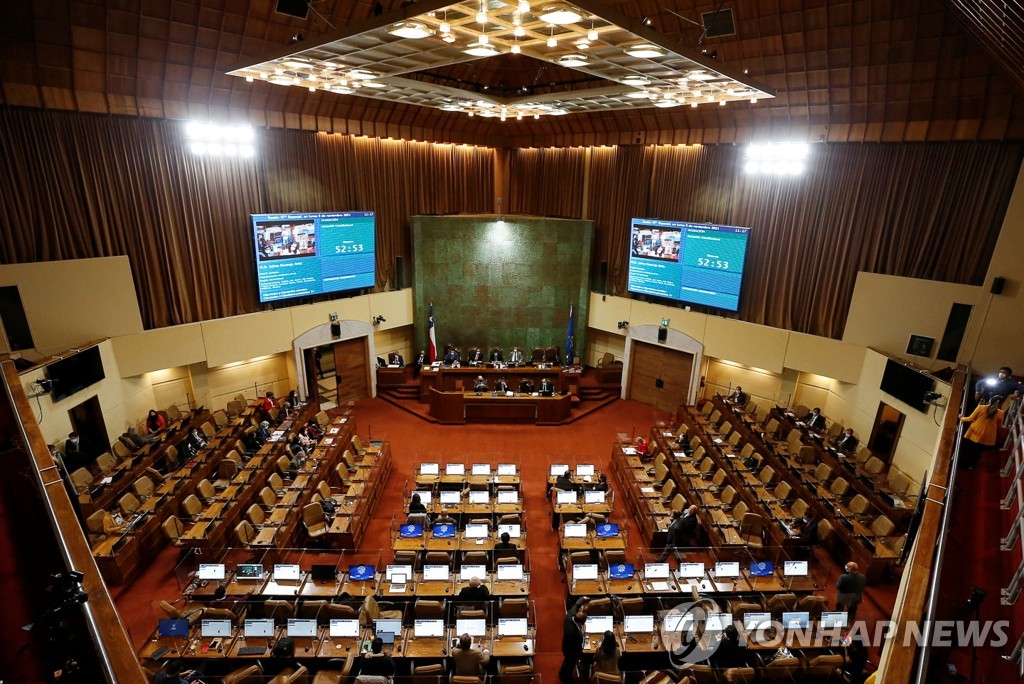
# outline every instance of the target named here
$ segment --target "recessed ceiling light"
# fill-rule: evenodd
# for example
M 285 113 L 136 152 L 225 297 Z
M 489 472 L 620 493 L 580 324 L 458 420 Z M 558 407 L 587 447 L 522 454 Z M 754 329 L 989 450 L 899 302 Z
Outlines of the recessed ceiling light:
M 514 43 L 511 47 L 511 51 L 513 54 L 517 54 L 521 53 L 521 47 L 518 43 Z
M 582 66 L 587 64 L 588 60 L 586 55 L 576 53 L 574 54 L 569 54 L 561 56 L 558 60 L 559 64 L 564 66 L 573 67 Z
M 646 59 L 665 56 L 664 50 L 656 46 L 648 44 L 640 44 L 625 48 L 626 53 L 633 57 Z
M 383 89 L 387 87 L 387 85 L 378 81 L 364 81 L 363 84 L 365 87 L 379 89 Z
M 464 50 L 465 53 L 477 57 L 488 57 L 500 54 L 500 51 L 493 46 L 489 45 L 482 45 L 477 43 Z
M 544 21 L 551 24 L 560 25 L 572 24 L 583 19 L 583 15 L 576 9 L 566 4 L 555 4 L 546 6 L 542 9 L 539 17 Z
M 649 83 L 649 79 L 643 75 L 637 74 L 630 74 L 620 79 L 622 83 L 639 87 Z
M 422 23 L 408 21 L 404 21 L 393 24 L 388 30 L 388 33 L 402 38 L 413 39 L 418 39 L 425 38 L 433 34 L 433 31 L 429 29 Z
M 644 99 L 649 97 L 649 93 L 644 90 L 636 90 L 626 93 L 626 97 L 637 99 Z
M 354 69 L 348 72 L 348 74 L 351 78 L 362 80 L 371 80 L 377 78 L 378 74 L 369 70 L 363 69 Z
M 675 100 L 670 100 L 664 99 L 656 102 L 654 104 L 655 107 L 664 108 L 669 108 L 679 106 L 681 103 Z

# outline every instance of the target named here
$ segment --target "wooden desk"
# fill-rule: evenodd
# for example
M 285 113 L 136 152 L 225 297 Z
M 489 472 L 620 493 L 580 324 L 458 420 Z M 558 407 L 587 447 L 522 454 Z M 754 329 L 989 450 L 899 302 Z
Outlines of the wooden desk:
M 402 630 L 408 632 L 405 638 L 404 656 L 411 659 L 428 658 L 436 659 L 445 657 L 449 644 L 448 640 L 444 637 L 438 638 L 416 638 L 412 636 L 411 630 Z
M 626 634 L 622 625 L 615 625 L 615 631 L 623 653 L 648 653 L 663 652 L 664 649 L 659 632 Z
M 527 657 L 535 656 L 536 630 L 534 627 L 529 627 L 527 637 L 495 636 L 491 640 L 491 652 L 492 656 L 500 658 Z
M 535 387 L 539 387 L 541 380 L 546 377 L 553 381 L 556 391 L 568 391 L 570 387 L 579 385 L 580 373 L 570 370 L 564 370 L 560 367 L 540 368 L 529 366 L 497 368 L 489 364 L 485 366 L 450 368 L 443 367 L 435 368 L 425 366 L 421 372 L 420 385 L 420 402 L 429 403 L 430 390 L 444 391 L 471 390 L 478 375 L 482 375 L 490 388 L 493 388 L 495 380 L 504 377 L 510 389 L 518 389 L 521 378 L 528 378 L 533 381 Z
M 376 369 L 377 387 L 395 387 L 407 385 L 411 382 L 413 367 L 408 365 L 403 367 L 379 367 Z
M 526 422 L 541 425 L 554 425 L 563 423 L 569 417 L 571 410 L 571 396 L 565 395 L 548 397 L 527 395 L 506 396 L 457 392 L 442 392 L 432 389 L 429 394 L 430 404 L 430 415 L 443 424 L 463 424 L 467 422 Z
M 317 658 L 347 658 L 349 653 L 354 652 L 359 655 L 363 638 L 369 634 L 369 629 L 361 626 L 359 636 L 355 637 L 330 637 L 328 628 L 321 627 L 321 640 L 319 648 L 316 654 Z
M 299 595 L 304 598 L 330 599 L 340 594 L 341 584 L 338 580 L 324 582 L 316 581 L 310 578 L 302 585 Z
M 298 581 L 287 580 L 277 581 L 271 576 L 267 583 L 262 589 L 261 594 L 266 597 L 281 597 L 298 596 L 303 585 L 307 577 L 307 573 L 302 573 Z

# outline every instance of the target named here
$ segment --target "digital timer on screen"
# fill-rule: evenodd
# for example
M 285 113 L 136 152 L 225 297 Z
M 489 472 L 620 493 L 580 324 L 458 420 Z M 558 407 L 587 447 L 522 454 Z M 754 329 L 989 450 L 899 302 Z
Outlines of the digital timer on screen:
M 652 295 L 732 311 L 738 310 L 749 228 L 635 218 L 631 220 L 628 290 L 635 293 Z
M 251 215 L 260 301 L 266 302 L 305 296 L 373 287 L 375 283 L 375 214 L 371 212 L 330 212 Z

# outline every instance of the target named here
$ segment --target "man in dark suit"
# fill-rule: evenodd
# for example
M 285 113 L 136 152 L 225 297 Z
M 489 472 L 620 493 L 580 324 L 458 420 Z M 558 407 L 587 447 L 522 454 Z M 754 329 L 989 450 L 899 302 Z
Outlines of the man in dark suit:
M 449 347 L 446 351 L 443 361 L 443 365 L 454 365 L 460 362 L 461 358 L 459 351 L 452 347 Z
M 469 357 L 468 365 L 475 366 L 479 366 L 483 365 L 483 356 L 481 350 L 477 348 L 471 351 Z
M 499 378 L 499 379 L 495 381 L 494 390 L 496 392 L 501 392 L 503 393 L 508 391 L 508 387 L 507 383 L 503 378 Z
M 856 449 L 858 445 L 858 440 L 854 435 L 853 428 L 847 428 L 843 434 L 838 437 L 835 444 L 835 448 L 840 452 L 847 455 L 852 454 Z
M 559 672 L 559 678 L 562 684 L 573 684 L 575 670 L 584 652 L 584 625 L 586 621 L 586 606 L 591 600 L 585 596 L 578 599 L 568 611 L 563 622 L 563 639 L 562 644 L 563 662 Z
M 65 441 L 63 451 L 63 457 L 66 469 L 70 473 L 86 465 L 86 458 L 81 449 L 81 440 L 78 432 L 71 432 Z
M 556 488 L 565 491 L 575 491 L 576 489 L 575 483 L 571 479 L 570 474 L 570 470 L 566 469 L 562 474 L 557 476 L 554 486 Z
M 814 432 L 819 432 L 825 428 L 825 417 L 821 413 L 820 408 L 816 407 L 806 416 L 804 422 L 808 429 Z
M 688 545 L 695 534 L 698 522 L 697 513 L 697 506 L 692 505 L 683 514 L 674 510 L 672 520 L 666 532 L 666 545 L 657 562 L 663 562 L 667 560 L 669 555 L 673 555 L 680 564 L 684 562 L 684 556 L 681 549 Z
M 495 348 L 491 350 L 489 357 L 489 361 L 492 363 L 501 363 L 504 361 L 503 354 L 502 350 L 499 348 Z
M 540 393 L 554 393 L 554 386 L 551 380 L 546 377 L 542 379 L 539 389 Z
M 846 610 L 849 615 L 849 620 L 852 624 L 855 619 L 857 608 L 862 600 L 863 591 L 866 586 L 866 576 L 860 573 L 857 563 L 851 561 L 846 564 L 845 573 L 840 576 L 835 584 L 837 592 L 836 610 Z
M 478 577 L 472 577 L 468 586 L 462 588 L 458 595 L 458 600 L 482 602 L 489 600 L 490 596 L 488 588 L 484 585 Z
M 404 367 L 405 365 L 404 358 L 402 354 L 397 352 L 392 352 L 389 356 L 389 365 L 396 365 L 400 367 Z
M 728 395 L 728 400 L 736 405 L 739 409 L 745 409 L 745 408 L 749 402 L 749 395 L 742 390 L 742 387 L 738 386 Z
M 504 550 L 511 551 L 517 551 L 517 546 L 510 541 L 511 538 L 509 532 L 503 532 L 500 537 L 500 541 L 494 545 L 494 551 L 500 551 Z
M 425 350 L 421 349 L 414 364 L 414 377 L 418 377 L 420 373 L 423 366 L 427 363 Z
M 520 382 L 519 388 L 519 392 L 525 394 L 534 392 L 533 382 L 528 378 L 523 378 Z
M 482 375 L 478 375 L 474 383 L 474 391 L 479 392 L 485 392 L 489 391 L 486 381 Z

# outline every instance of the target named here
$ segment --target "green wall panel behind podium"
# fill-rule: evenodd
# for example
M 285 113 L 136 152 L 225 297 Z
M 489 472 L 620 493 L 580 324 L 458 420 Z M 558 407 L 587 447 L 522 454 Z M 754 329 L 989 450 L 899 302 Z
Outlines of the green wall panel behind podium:
M 514 345 L 522 346 L 528 358 L 532 346 L 557 345 L 563 355 L 569 304 L 573 305 L 576 356 L 585 349 L 590 259 L 594 225 L 589 221 L 512 216 L 499 223 L 495 216 L 417 216 L 412 219 L 415 308 L 415 347 L 426 345 L 428 308 L 433 300 L 439 357 L 448 343 L 461 348 L 464 356 L 470 346 L 479 346 L 486 352 L 492 346 L 501 346 L 506 352 Z

